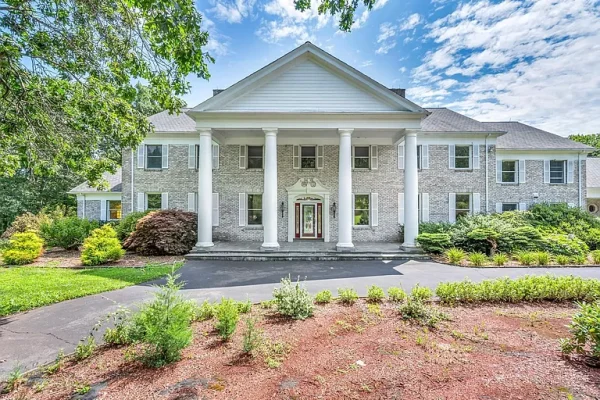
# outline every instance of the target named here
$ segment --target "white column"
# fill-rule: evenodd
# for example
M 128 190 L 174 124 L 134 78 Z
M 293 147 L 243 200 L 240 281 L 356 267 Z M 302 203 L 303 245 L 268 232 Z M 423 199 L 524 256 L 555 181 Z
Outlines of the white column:
M 264 156 L 264 187 L 262 200 L 263 210 L 263 218 L 264 240 L 262 248 L 266 250 L 273 250 L 279 247 L 277 239 L 278 234 L 277 227 L 278 206 L 277 203 L 277 134 L 278 130 L 275 128 L 264 128 L 265 137 Z
M 405 138 L 405 158 L 404 181 L 404 218 L 405 222 L 404 229 L 404 247 L 415 247 L 416 243 L 415 240 L 418 234 L 418 181 L 417 158 L 417 132 L 407 132 Z
M 339 129 L 339 175 L 338 222 L 338 241 L 337 246 L 338 250 L 351 249 L 354 247 L 352 240 L 353 211 L 352 198 L 352 157 L 351 136 L 354 129 Z
M 199 177 L 197 201 L 198 223 L 198 238 L 197 247 L 209 247 L 213 246 L 212 237 L 212 168 L 212 134 L 211 129 L 203 128 L 199 130 Z

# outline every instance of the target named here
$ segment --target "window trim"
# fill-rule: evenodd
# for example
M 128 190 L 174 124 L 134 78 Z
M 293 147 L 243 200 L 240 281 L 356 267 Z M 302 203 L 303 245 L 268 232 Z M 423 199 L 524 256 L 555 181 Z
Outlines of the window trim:
M 265 153 L 263 145 L 246 145 L 246 169 L 249 170 L 260 170 L 264 169 L 264 161 L 265 161 L 264 157 Z M 261 149 L 261 157 L 260 155 L 261 163 L 261 167 L 249 167 L 250 163 L 249 162 L 250 158 L 257 159 L 258 157 L 256 156 L 250 157 L 250 150 L 249 152 L 250 147 L 260 147 Z
M 515 211 L 519 211 L 519 203 L 517 202 L 502 202 L 501 211 L 502 213 L 506 212 Z M 512 210 L 504 210 L 504 206 L 506 205 L 513 205 L 516 207 Z
M 262 213 L 263 211 L 262 206 L 260 209 L 255 208 L 251 208 L 249 207 L 250 203 L 249 198 L 250 200 L 250 196 L 261 196 L 261 207 L 262 203 L 263 199 L 262 200 L 263 193 L 246 193 L 246 226 L 254 227 L 258 227 L 263 226 L 263 217 Z M 261 215 L 261 222 L 259 223 L 251 223 L 250 220 L 250 211 L 260 211 Z
M 567 160 L 550 160 L 549 163 L 549 182 L 550 184 L 559 185 L 566 184 L 567 182 L 568 168 L 568 164 Z M 561 162 L 562 164 L 562 181 L 560 182 L 553 182 L 552 179 L 553 179 L 552 174 L 552 163 L 554 162 Z
M 501 183 L 510 184 L 515 184 L 519 183 L 519 160 L 515 160 L 509 159 L 511 160 L 502 160 L 500 161 L 501 169 Z M 503 166 L 504 162 L 513 162 L 515 165 L 515 170 L 513 171 L 504 171 Z M 510 173 L 514 173 L 514 181 L 504 181 L 504 172 Z
M 472 213 L 473 203 L 472 193 L 455 193 L 454 212 L 455 210 L 455 220 L 457 220 L 462 213 L 459 216 L 459 211 L 464 212 L 462 211 L 466 211 L 466 215 L 470 215 Z M 458 196 L 468 196 L 469 201 L 468 204 L 468 209 L 458 208 L 457 204 L 459 203 L 458 200 Z
M 146 192 L 145 195 L 145 209 L 146 211 L 150 210 L 151 211 L 160 210 L 163 208 L 162 199 L 162 193 L 158 192 Z M 159 196 L 160 200 L 160 204 L 159 208 L 148 208 L 148 203 L 149 198 L 147 197 L 150 195 L 155 195 Z
M 369 145 L 355 145 L 352 149 L 353 153 L 352 162 L 352 169 L 355 170 L 370 170 L 371 168 L 371 157 L 372 159 L 371 146 Z M 368 155 L 367 156 L 363 156 L 357 157 L 356 154 L 356 148 L 367 148 Z M 365 167 L 357 167 L 356 164 L 356 159 L 367 159 L 367 166 Z
M 117 221 L 122 219 L 122 204 L 122 200 L 113 199 L 111 200 L 106 200 L 106 214 L 107 212 L 106 219 L 109 221 Z M 113 219 L 110 218 L 111 212 L 110 203 L 113 202 L 118 202 L 121 206 L 121 207 L 118 211 L 121 213 L 121 217 Z
M 318 150 L 317 145 L 299 145 L 299 159 L 300 169 L 308 170 L 312 170 L 317 169 L 317 162 Z M 305 148 L 314 148 L 315 153 L 314 157 L 312 156 L 306 156 L 306 157 L 302 155 L 302 149 Z M 314 167 L 303 167 L 303 162 L 302 162 L 304 158 L 309 159 L 314 159 Z
M 471 145 L 454 145 L 454 169 L 459 170 L 469 170 L 473 169 L 473 146 Z M 461 147 L 467 147 L 469 151 L 469 152 L 468 156 L 457 156 L 457 149 Z M 468 166 L 466 167 L 457 167 L 457 162 L 456 164 L 457 159 L 464 159 L 467 158 L 468 162 Z
M 162 149 L 163 151 L 163 145 L 159 144 L 144 144 L 144 166 L 146 170 L 162 170 L 163 160 L 164 155 Z M 150 156 L 147 148 L 151 146 L 160 148 L 161 156 L 160 154 L 160 167 L 156 168 L 157 167 L 149 167 L 149 162 L 148 164 L 149 157 L 155 158 L 159 158 L 158 156 Z
M 366 227 L 371 226 L 372 221 L 371 220 L 371 212 L 372 206 L 371 197 L 371 193 L 355 193 L 353 197 L 353 205 L 352 222 L 354 227 Z M 368 209 L 356 209 L 356 196 L 366 196 L 368 200 Z M 356 211 L 367 212 L 367 216 L 368 224 L 356 224 Z

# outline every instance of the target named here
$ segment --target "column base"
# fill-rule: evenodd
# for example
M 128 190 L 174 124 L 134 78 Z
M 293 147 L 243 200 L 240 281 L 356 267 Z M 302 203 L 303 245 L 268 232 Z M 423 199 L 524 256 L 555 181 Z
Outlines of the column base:
M 422 249 L 418 246 L 415 244 L 404 243 L 399 246 L 399 249 L 405 252 L 410 253 L 422 253 Z
M 276 242 L 272 243 L 263 243 L 260 248 L 261 251 L 275 251 L 279 250 L 280 247 L 278 243 Z
M 337 251 L 342 252 L 351 252 L 355 250 L 353 243 L 337 243 L 336 248 Z
M 195 248 L 200 249 L 205 248 L 209 248 L 214 246 L 214 243 L 212 242 L 198 242 L 195 246 Z

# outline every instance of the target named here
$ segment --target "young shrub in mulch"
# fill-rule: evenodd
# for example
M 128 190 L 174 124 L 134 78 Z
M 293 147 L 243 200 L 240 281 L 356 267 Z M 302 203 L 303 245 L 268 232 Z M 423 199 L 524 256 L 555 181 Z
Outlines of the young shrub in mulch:
M 331 302 L 333 296 L 332 295 L 331 291 L 327 290 L 323 290 L 323 291 L 318 292 L 315 297 L 315 303 L 320 304 L 326 304 Z
M 215 327 L 219 336 L 222 339 L 226 341 L 234 334 L 239 320 L 239 312 L 237 304 L 234 300 L 223 298 L 220 303 L 216 307 L 216 312 L 215 316 L 217 321 Z
M 441 312 L 433 307 L 425 304 L 419 299 L 412 296 L 407 299 L 408 300 L 397 308 L 403 319 L 415 322 L 422 325 L 432 328 L 436 328 L 439 322 L 450 319 L 445 313 Z
M 197 214 L 178 210 L 158 210 L 150 213 L 138 221 L 136 228 L 124 242 L 123 247 L 143 255 L 183 255 L 188 253 L 197 242 Z
M 281 287 L 274 289 L 273 294 L 275 304 L 279 314 L 298 320 L 303 320 L 312 316 L 314 308 L 313 300 L 309 293 L 298 281 L 294 285 L 289 278 L 283 278 L 281 281 Z
M 26 232 L 24 233 L 16 233 L 10 238 L 8 246 L 2 255 L 3 261 L 9 265 L 22 265 L 31 263 L 42 254 L 44 241 L 34 232 Z
M 128 214 L 115 226 L 115 230 L 118 238 L 122 241 L 126 240 L 135 229 L 137 224 L 140 219 L 147 215 L 151 211 L 139 211 L 137 212 L 132 212 Z
M 246 322 L 246 329 L 243 335 L 243 352 L 251 355 L 258 349 L 262 342 L 262 331 L 256 327 L 256 320 L 252 318 L 247 318 L 245 322 Z
M 373 285 L 368 288 L 367 297 L 367 301 L 371 303 L 378 303 L 382 302 L 385 297 L 385 293 L 383 289 L 375 285 Z
M 109 262 L 119 260 L 125 253 L 121 246 L 121 244 L 117 237 L 115 230 L 110 225 L 105 225 L 102 227 L 94 230 L 90 236 L 84 240 L 81 256 L 82 265 L 91 266 L 100 265 Z
M 358 295 L 355 289 L 351 288 L 338 288 L 338 298 L 341 303 L 347 305 L 353 305 L 358 299 Z
M 429 301 L 433 296 L 433 291 L 427 287 L 423 287 L 418 284 L 416 284 L 411 291 L 411 298 L 415 299 L 422 302 Z
M 397 287 L 389 287 L 387 291 L 388 297 L 391 302 L 403 302 L 407 297 L 406 293 L 401 288 Z
M 567 355 L 571 354 L 574 352 L 584 355 L 589 358 L 585 362 L 592 366 L 600 367 L 600 303 L 582 303 L 578 305 L 579 307 L 579 313 L 575 314 L 569 327 L 569 330 L 572 336 L 566 339 L 561 339 L 560 344 L 562 352 Z
M 76 217 L 66 217 L 52 220 L 51 222 L 40 225 L 40 232 L 45 241 L 47 246 L 52 247 L 60 247 L 69 250 L 78 248 L 94 229 L 99 227 L 98 221 L 92 221 Z

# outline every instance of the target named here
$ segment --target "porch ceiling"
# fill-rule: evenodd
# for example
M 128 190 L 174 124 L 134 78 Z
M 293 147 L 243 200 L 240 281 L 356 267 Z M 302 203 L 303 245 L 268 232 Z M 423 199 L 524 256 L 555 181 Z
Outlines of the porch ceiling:
M 299 143 L 305 140 L 327 143 L 337 143 L 339 139 L 338 129 L 278 129 L 278 144 Z M 352 136 L 353 141 L 374 141 L 374 144 L 391 144 L 395 143 L 403 138 L 405 133 L 405 129 L 363 129 L 354 129 Z M 264 141 L 265 134 L 262 129 L 213 129 L 213 136 L 219 141 L 224 144 L 235 144 L 247 141 Z

